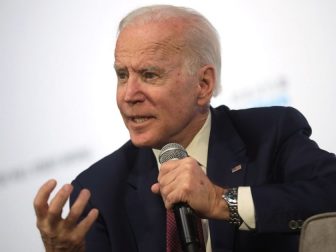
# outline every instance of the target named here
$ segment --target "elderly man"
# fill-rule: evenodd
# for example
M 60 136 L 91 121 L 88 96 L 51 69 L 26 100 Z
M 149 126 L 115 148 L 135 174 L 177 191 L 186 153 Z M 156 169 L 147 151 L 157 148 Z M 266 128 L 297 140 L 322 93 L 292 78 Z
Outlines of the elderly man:
M 117 76 L 117 104 L 130 135 L 130 140 L 118 150 L 98 162 L 78 176 L 71 185 L 64 185 L 48 205 L 48 199 L 57 182 L 51 179 L 41 187 L 34 201 L 38 227 L 47 251 L 181 251 L 181 244 L 171 247 L 170 236 L 176 236 L 177 229 L 170 231 L 167 222 L 172 208 L 182 202 L 204 221 L 200 227 L 199 251 L 297 251 L 300 226 L 305 219 L 314 214 L 336 210 L 336 160 L 335 155 L 322 150 L 310 139 L 311 129 L 303 116 L 296 109 L 279 107 L 232 110 L 224 106 L 212 108 L 209 100 L 219 92 L 220 66 L 220 47 L 215 29 L 202 15 L 190 9 L 165 5 L 139 8 L 128 15 L 121 21 L 115 52 L 115 69 Z M 187 149 L 188 157 L 168 161 L 160 165 L 158 159 L 160 149 L 168 143 L 177 143 Z M 69 197 L 71 206 L 69 214 L 64 220 L 61 216 L 62 208 Z

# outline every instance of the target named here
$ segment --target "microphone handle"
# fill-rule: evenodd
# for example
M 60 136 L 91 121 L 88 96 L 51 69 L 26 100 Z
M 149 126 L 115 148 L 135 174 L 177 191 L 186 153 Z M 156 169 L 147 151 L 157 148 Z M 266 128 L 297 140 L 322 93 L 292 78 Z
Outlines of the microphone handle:
M 176 203 L 173 207 L 173 209 L 180 238 L 183 251 L 188 252 L 199 252 L 200 250 L 200 243 L 198 235 L 197 217 L 191 207 L 184 203 Z

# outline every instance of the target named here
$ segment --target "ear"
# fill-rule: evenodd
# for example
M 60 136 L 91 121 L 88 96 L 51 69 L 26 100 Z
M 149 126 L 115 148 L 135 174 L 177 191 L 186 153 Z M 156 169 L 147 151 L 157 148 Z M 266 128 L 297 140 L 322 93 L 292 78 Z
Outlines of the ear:
M 216 80 L 215 69 L 213 65 L 206 65 L 201 68 L 200 68 L 198 72 L 199 80 L 199 85 L 198 104 L 201 106 L 208 105 L 210 102 L 216 84 Z

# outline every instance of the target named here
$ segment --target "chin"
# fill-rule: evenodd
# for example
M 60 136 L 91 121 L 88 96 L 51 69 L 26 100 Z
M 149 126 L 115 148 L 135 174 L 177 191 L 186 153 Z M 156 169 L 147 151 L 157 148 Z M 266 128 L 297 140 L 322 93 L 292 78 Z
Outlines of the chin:
M 149 139 L 142 139 L 135 137 L 131 137 L 131 140 L 133 144 L 137 147 L 142 148 L 140 147 L 145 148 L 143 147 L 159 149 L 165 144 L 163 144 L 161 142 L 153 140 L 156 137 L 153 137 Z
M 132 138 L 131 136 L 131 140 L 133 144 L 137 147 L 148 147 L 153 148 L 153 141 L 151 141 L 143 139 L 134 138 L 134 137 Z

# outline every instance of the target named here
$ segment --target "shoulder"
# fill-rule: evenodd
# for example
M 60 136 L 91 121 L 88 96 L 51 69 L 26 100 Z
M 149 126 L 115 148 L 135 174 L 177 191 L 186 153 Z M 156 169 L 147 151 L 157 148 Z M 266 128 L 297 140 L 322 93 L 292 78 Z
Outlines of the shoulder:
M 233 121 L 238 122 L 242 122 L 247 121 L 250 123 L 260 124 L 263 123 L 269 124 L 278 123 L 285 120 L 294 120 L 303 124 L 308 124 L 304 116 L 296 109 L 292 107 L 277 106 L 267 107 L 262 107 L 242 109 L 230 109 L 225 106 L 220 106 L 214 109 L 214 113 L 226 113 Z
M 220 106 L 213 109 L 214 113 L 220 115 L 226 114 L 232 121 L 232 122 L 237 124 L 242 123 L 247 123 L 250 125 L 259 125 L 261 124 L 267 126 L 275 124 L 281 124 L 287 121 L 291 121 L 302 126 L 309 126 L 309 125 L 305 117 L 296 109 L 292 107 L 277 106 L 267 107 L 262 107 L 242 109 L 230 109 L 225 106 Z
M 269 136 L 286 138 L 292 134 L 299 132 L 309 137 L 311 134 L 311 129 L 305 117 L 296 109 L 292 107 L 275 106 L 271 107 L 264 107 L 232 110 L 225 106 L 221 106 L 214 109 L 213 114 L 218 118 L 227 118 L 239 134 L 244 138 L 255 139 L 255 140 L 270 137 Z

